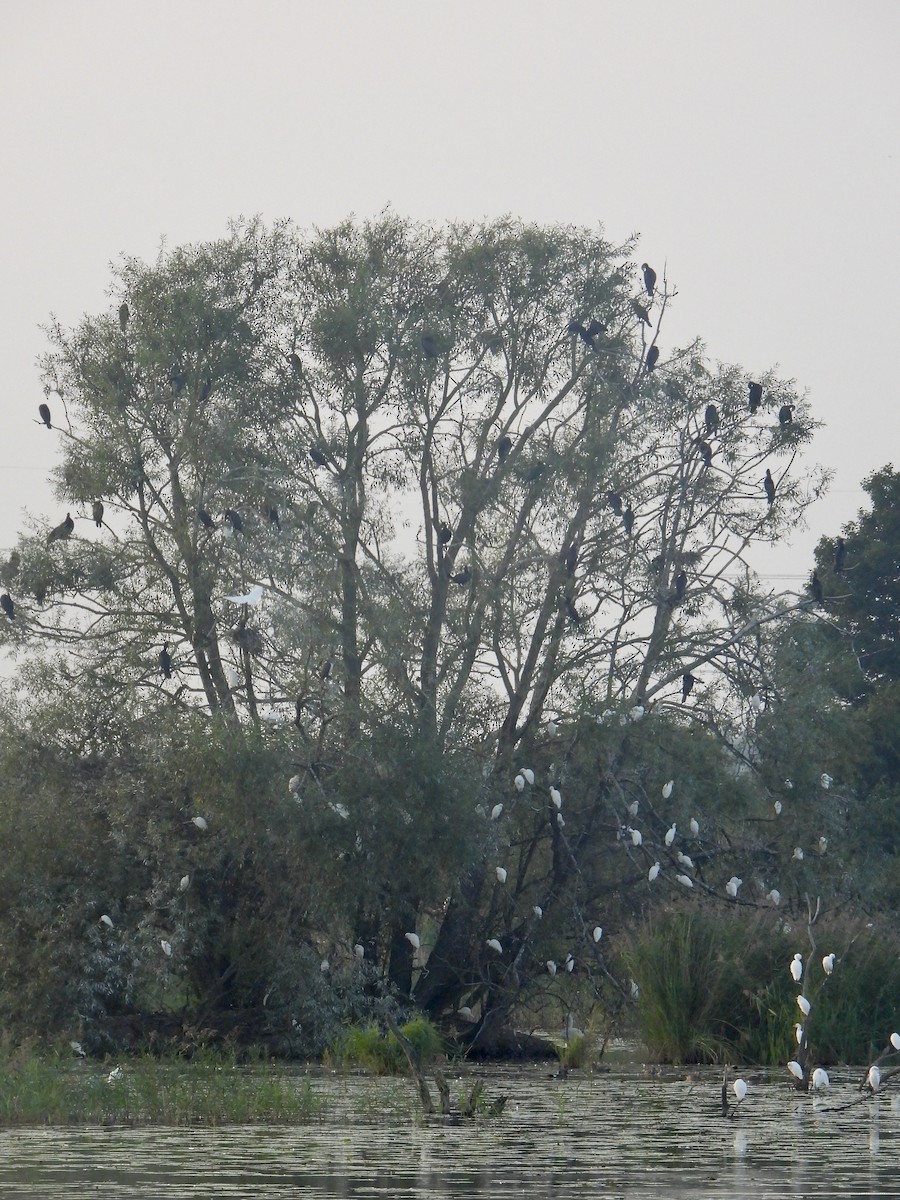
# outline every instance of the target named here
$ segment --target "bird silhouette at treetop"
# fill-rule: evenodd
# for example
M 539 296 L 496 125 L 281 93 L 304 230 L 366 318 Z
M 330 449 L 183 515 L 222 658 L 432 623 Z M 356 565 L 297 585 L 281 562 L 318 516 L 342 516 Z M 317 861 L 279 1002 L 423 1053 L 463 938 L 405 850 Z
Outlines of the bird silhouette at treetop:
M 224 521 L 231 529 L 235 533 L 244 533 L 244 528 L 242 519 L 236 511 L 229 508 L 225 510 L 223 517 Z
M 620 495 L 613 491 L 607 492 L 607 501 L 609 506 L 617 516 L 621 517 L 623 509 L 622 500 Z
M 652 298 L 655 292 L 657 277 L 656 271 L 645 262 L 642 265 L 642 269 L 645 288 L 648 295 Z
M 698 439 L 697 444 L 705 468 L 711 468 L 713 452 L 709 443 L 702 439 Z
M 449 576 L 450 581 L 460 586 L 464 586 L 470 582 L 472 575 L 470 568 L 467 566 L 460 571 Z
M 50 532 L 47 539 L 48 545 L 55 541 L 68 539 L 74 530 L 74 522 L 69 513 L 67 513 L 66 519 L 52 530 Z
M 846 545 L 843 537 L 838 537 L 835 542 L 834 557 L 834 574 L 841 575 L 844 569 L 846 557 Z
M 683 601 L 686 593 L 687 577 L 685 572 L 681 569 L 674 578 L 674 589 L 672 597 L 674 603 L 679 604 Z
M 718 410 L 715 404 L 711 403 L 707 405 L 704 416 L 705 425 L 707 436 L 714 436 L 717 432 L 719 428 L 719 417 Z
M 763 392 L 762 385 L 754 381 L 748 382 L 748 401 L 749 411 L 751 415 L 755 414 L 761 405 L 763 397 Z
M 682 679 L 682 683 L 681 704 L 685 703 L 694 686 L 696 681 L 694 676 L 689 672 L 683 674 Z
M 171 679 L 171 657 L 168 651 L 168 643 L 164 643 L 158 657 L 158 662 L 159 670 L 163 677 L 167 679 Z
M 327 467 L 329 462 L 328 455 L 318 446 L 315 445 L 310 448 L 309 453 L 311 460 L 318 466 Z
M 653 345 L 648 349 L 645 361 L 646 369 L 648 374 L 653 372 L 659 359 L 660 351 L 658 345 Z
M 38 409 L 41 420 L 48 429 L 52 429 L 51 418 L 51 412 L 49 406 L 45 403 L 41 403 Z
M 123 334 L 125 333 L 129 322 L 130 312 L 128 304 L 123 302 L 120 307 L 118 312 L 120 327 Z
M 102 528 L 104 513 L 104 505 L 100 499 L 94 499 L 92 506 L 92 517 L 97 528 Z
M 210 530 L 215 529 L 215 523 L 208 511 L 201 507 L 197 511 L 197 517 L 199 522 L 205 529 Z
M 505 435 L 498 440 L 496 451 L 498 459 L 501 464 L 506 460 L 512 448 L 513 444 L 511 437 Z
M 824 601 L 824 594 L 822 584 L 818 576 L 817 572 L 813 569 L 810 579 L 809 589 L 815 603 L 821 605 Z
M 15 610 L 14 603 L 8 593 L 3 593 L 0 597 L 0 608 L 10 621 L 15 619 Z
M 651 324 L 648 309 L 641 304 L 638 300 L 632 300 L 631 305 L 633 311 L 640 321 L 649 327 Z
M 780 426 L 784 427 L 793 423 L 793 413 L 794 405 L 785 404 L 780 407 L 778 417 Z
M 767 469 L 764 481 L 764 487 L 769 507 L 773 505 L 776 493 L 776 485 L 771 474 L 770 469 Z

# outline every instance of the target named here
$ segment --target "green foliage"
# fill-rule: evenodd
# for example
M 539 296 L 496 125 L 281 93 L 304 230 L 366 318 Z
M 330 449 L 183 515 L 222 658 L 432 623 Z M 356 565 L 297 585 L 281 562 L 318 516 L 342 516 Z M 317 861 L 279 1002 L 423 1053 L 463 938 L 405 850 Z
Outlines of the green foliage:
M 407 1069 L 407 1059 L 393 1032 L 381 1030 L 375 1022 L 363 1026 L 352 1026 L 344 1030 L 328 1052 L 329 1059 L 339 1064 L 357 1066 L 376 1074 L 403 1074 Z M 443 1039 L 434 1024 L 422 1016 L 416 1016 L 401 1027 L 401 1033 L 411 1044 L 418 1066 L 425 1067 L 437 1060 L 444 1052 Z
M 315 1096 L 308 1080 L 278 1075 L 266 1067 L 243 1068 L 227 1057 L 208 1056 L 187 1066 L 150 1057 L 129 1059 L 123 1066 L 36 1056 L 27 1047 L 15 1049 L 5 1048 L 0 1068 L 0 1125 L 126 1124 L 204 1125 L 308 1122 L 321 1116 L 324 1101 Z

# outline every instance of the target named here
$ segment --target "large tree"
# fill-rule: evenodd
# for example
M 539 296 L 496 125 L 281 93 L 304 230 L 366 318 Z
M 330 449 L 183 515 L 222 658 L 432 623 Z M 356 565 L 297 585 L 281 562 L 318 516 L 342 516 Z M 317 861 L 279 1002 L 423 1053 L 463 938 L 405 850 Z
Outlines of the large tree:
M 295 817 L 333 853 L 336 897 L 323 938 L 355 941 L 403 993 L 431 948 L 413 995 L 434 1014 L 477 999 L 486 1031 L 500 1022 L 551 950 L 584 943 L 591 911 L 645 877 L 656 857 L 674 879 L 677 847 L 663 841 L 669 818 L 651 808 L 638 846 L 630 806 L 670 764 L 660 746 L 699 773 L 714 800 L 733 765 L 711 734 L 735 735 L 733 716 L 760 687 L 764 628 L 785 608 L 760 595 L 746 556 L 753 546 L 790 532 L 825 480 L 795 460 L 815 428 L 806 400 L 771 373 L 756 376 L 706 360 L 702 346 L 666 346 L 664 317 L 675 290 L 636 271 L 626 246 L 580 228 L 541 228 L 508 219 L 477 225 L 421 226 L 390 215 L 306 234 L 248 223 L 220 242 L 164 253 L 153 267 L 127 259 L 115 273 L 113 310 L 52 333 L 42 376 L 60 446 L 57 495 L 75 523 L 52 536 L 35 521 L 5 569 L 17 616 L 5 628 L 7 643 L 47 658 L 71 685 L 85 680 L 102 705 L 173 706 L 224 724 L 236 741 L 260 724 L 291 779 Z

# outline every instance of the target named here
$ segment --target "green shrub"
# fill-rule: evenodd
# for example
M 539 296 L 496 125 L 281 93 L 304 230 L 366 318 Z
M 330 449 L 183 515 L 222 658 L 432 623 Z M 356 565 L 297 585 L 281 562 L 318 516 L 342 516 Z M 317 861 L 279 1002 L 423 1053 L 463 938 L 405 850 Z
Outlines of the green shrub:
M 392 1033 L 385 1033 L 374 1024 L 363 1026 L 354 1026 L 345 1031 L 329 1052 L 329 1057 L 333 1062 L 361 1067 L 378 1074 L 399 1074 L 405 1072 L 407 1065 L 406 1058 L 400 1045 Z M 411 1044 L 419 1066 L 427 1066 L 440 1056 L 444 1049 L 441 1037 L 434 1025 L 424 1017 L 416 1016 L 400 1028 L 401 1032 Z

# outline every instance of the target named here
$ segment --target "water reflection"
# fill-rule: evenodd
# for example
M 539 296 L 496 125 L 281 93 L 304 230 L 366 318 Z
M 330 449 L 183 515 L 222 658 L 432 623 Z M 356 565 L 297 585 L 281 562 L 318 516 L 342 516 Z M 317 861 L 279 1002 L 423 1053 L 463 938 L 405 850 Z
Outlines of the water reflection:
M 854 1105 L 856 1076 L 833 1074 L 830 1094 L 816 1103 L 789 1090 L 779 1076 L 754 1083 L 734 1120 L 721 1118 L 720 1075 L 647 1077 L 636 1071 L 554 1081 L 543 1067 L 486 1072 L 489 1093 L 509 1095 L 503 1120 L 423 1124 L 415 1112 L 413 1088 L 404 1081 L 322 1076 L 314 1087 L 329 1100 L 326 1118 L 308 1126 L 206 1129 L 61 1129 L 0 1131 L 0 1197 L 51 1200 L 81 1196 L 126 1198 L 257 1197 L 517 1197 L 564 1199 L 577 1196 L 729 1198 L 899 1196 L 900 1104 L 887 1093 Z

